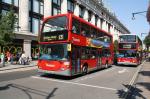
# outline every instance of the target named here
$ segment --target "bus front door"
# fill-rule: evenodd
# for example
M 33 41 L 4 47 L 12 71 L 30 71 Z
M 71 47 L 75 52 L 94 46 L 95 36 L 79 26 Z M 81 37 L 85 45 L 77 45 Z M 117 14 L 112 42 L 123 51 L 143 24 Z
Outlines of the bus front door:
M 80 48 L 78 47 L 73 47 L 72 50 L 72 75 L 76 74 L 81 72 L 81 67 L 80 69 L 81 64 L 80 59 Z

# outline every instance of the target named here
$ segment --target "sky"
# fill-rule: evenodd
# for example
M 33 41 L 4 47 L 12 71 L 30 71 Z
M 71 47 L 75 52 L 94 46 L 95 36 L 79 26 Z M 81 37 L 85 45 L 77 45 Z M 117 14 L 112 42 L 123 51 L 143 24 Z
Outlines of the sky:
M 145 13 L 135 14 L 135 18 L 133 21 L 132 17 L 132 13 L 140 12 L 147 11 L 149 2 L 149 0 L 103 0 L 104 2 L 104 4 L 107 8 L 111 10 L 111 12 L 114 12 L 117 17 L 124 26 L 128 28 L 127 29 L 132 33 L 130 34 L 136 34 L 143 40 L 146 35 L 148 35 L 145 33 L 148 33 L 150 29 L 150 26 L 148 22 L 147 21 L 146 16 L 146 12 Z M 142 32 L 142 37 L 141 35 Z

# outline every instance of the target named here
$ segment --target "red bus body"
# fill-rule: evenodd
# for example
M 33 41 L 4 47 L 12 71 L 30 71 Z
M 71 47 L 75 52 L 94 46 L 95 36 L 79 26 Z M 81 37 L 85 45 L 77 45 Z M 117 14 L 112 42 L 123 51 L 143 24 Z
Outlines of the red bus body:
M 142 42 L 137 35 L 125 34 L 127 35 L 123 34 L 125 35 L 121 35 L 119 36 L 118 51 L 119 53 L 117 59 L 117 64 L 128 65 L 134 65 L 136 66 L 140 64 L 142 60 Z M 121 41 L 121 38 L 124 38 L 124 40 Z M 128 40 L 125 40 L 125 37 L 127 39 L 128 37 Z
M 71 76 L 83 73 L 86 73 L 92 70 L 94 70 L 110 66 L 113 62 L 113 52 L 112 35 L 104 31 L 103 31 L 90 23 L 70 13 L 66 14 L 63 14 L 49 17 L 44 19 L 42 27 L 41 32 L 39 35 L 40 55 L 38 62 L 38 67 L 40 72 L 54 74 L 66 76 Z M 94 33 L 102 35 L 101 38 L 107 38 L 109 42 L 107 42 L 101 41 L 96 38 L 93 38 L 89 36 L 82 35 L 81 32 L 82 29 L 88 34 L 86 29 L 88 29 L 89 35 L 91 30 L 92 31 L 96 31 L 92 33 Z M 103 50 L 108 50 L 107 53 L 103 53 Z M 72 28 L 75 24 L 76 31 Z M 82 27 L 87 26 L 86 28 L 82 28 Z M 54 30 L 52 29 L 57 28 Z

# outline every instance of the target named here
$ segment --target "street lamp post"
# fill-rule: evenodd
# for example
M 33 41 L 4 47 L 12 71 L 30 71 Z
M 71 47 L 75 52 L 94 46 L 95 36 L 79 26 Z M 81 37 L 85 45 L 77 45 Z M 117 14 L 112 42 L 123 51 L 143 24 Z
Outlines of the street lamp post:
M 136 12 L 132 13 L 132 20 L 136 19 L 135 18 L 136 13 L 137 14 L 146 13 L 148 11 L 143 11 L 139 12 Z

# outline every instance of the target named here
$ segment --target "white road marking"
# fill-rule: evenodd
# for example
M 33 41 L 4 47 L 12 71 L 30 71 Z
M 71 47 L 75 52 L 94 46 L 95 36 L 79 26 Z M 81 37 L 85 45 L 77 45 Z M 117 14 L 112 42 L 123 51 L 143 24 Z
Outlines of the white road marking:
M 144 61 L 138 68 L 131 80 L 129 84 L 129 85 L 133 85 L 135 80 L 136 80 L 136 78 L 138 74 L 142 67 L 142 65 L 146 62 Z
M 118 71 L 119 74 L 127 72 L 127 69 L 125 68 L 122 70 Z
M 100 73 L 101 72 L 91 75 L 92 76 L 87 75 L 84 77 L 73 82 L 78 82 L 89 79 L 102 75 L 101 73 L 103 73 L 111 71 L 117 68 L 112 68 L 111 70 L 110 68 L 106 70 Z
M 67 84 L 71 84 L 81 86 L 90 87 L 95 88 L 108 90 L 117 91 L 117 89 L 105 87 L 93 85 L 85 84 L 73 82 L 65 81 L 52 79 L 50 78 L 45 78 L 36 76 L 32 76 L 30 77 L 43 80 L 46 80 L 50 81 L 63 83 Z
M 35 69 L 37 69 L 37 67 L 29 67 L 27 68 L 22 68 L 12 69 L 8 70 L 0 71 L 0 75 L 2 73 L 8 73 L 20 71 L 25 71 Z

